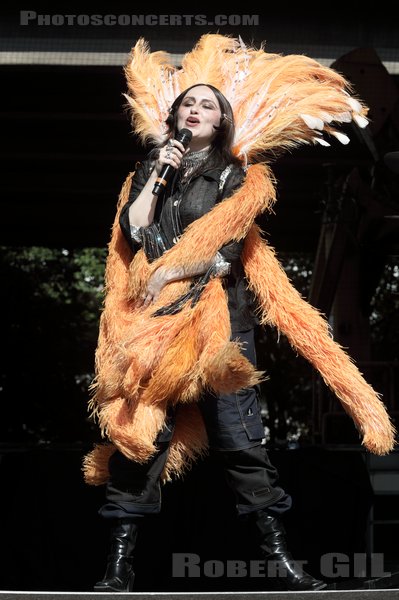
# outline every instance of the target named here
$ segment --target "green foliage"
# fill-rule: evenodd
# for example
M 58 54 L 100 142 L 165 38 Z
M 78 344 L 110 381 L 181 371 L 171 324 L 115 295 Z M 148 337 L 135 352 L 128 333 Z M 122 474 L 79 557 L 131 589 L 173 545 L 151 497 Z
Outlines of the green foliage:
M 312 411 L 312 367 L 305 359 L 295 353 L 285 336 L 279 336 L 277 331 L 269 326 L 257 329 L 257 353 L 258 367 L 266 372 L 268 378 L 261 386 L 262 404 L 265 424 L 267 428 L 269 441 L 277 445 L 284 445 L 288 443 L 305 442 L 310 440 Z M 293 286 L 299 291 L 303 298 L 307 298 L 312 274 L 313 256 L 305 253 L 287 254 L 280 253 L 278 258 Z
M 0 427 L 3 440 L 17 440 L 22 439 L 34 442 L 76 440 L 88 435 L 85 429 L 90 426 L 87 420 L 87 387 L 93 376 L 94 353 L 98 332 L 98 324 L 103 296 L 103 280 L 106 251 L 102 249 L 88 248 L 70 250 L 37 247 L 21 248 L 4 248 L 0 249 L 0 268 L 4 291 L 1 298 L 3 319 L 2 330 L 6 356 L 1 369 L 1 397 L 3 407 L 7 407 L 7 418 L 2 420 Z
M 385 268 L 375 293 L 371 301 L 371 312 L 370 319 L 373 348 L 373 354 L 378 360 L 397 361 L 399 357 L 398 351 L 399 347 L 399 256 L 395 255 L 387 256 Z

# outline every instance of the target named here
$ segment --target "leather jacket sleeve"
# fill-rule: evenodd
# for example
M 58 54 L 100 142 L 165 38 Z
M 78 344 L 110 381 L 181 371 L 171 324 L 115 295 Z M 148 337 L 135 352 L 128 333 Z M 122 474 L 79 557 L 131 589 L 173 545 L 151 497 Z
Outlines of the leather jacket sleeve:
M 130 229 L 129 214 L 129 208 L 137 198 L 145 185 L 151 172 L 150 163 L 149 159 L 144 161 L 136 163 L 135 170 L 132 178 L 132 182 L 128 200 L 121 210 L 119 221 L 121 229 L 131 249 L 135 253 L 140 249 L 141 245 L 136 241 L 132 237 Z

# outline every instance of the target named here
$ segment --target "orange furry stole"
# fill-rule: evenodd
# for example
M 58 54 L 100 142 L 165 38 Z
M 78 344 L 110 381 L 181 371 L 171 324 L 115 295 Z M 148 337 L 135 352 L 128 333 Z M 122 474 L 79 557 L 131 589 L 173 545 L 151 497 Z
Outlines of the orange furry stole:
M 304 300 L 292 285 L 271 248 L 267 245 L 254 221 L 257 215 L 272 208 L 275 198 L 274 182 L 269 168 L 262 164 L 250 166 L 241 188 L 187 228 L 177 244 L 150 265 L 141 249 L 133 258 L 119 226 L 120 212 L 129 195 L 131 176 L 125 182 L 119 200 L 110 243 L 105 276 L 105 299 L 96 354 L 96 376 L 91 387 L 93 394 L 90 407 L 109 443 L 97 445 L 84 459 L 83 468 L 86 482 L 95 485 L 105 483 L 108 477 L 108 458 L 117 448 L 131 460 L 146 462 L 156 450 L 154 443 L 164 424 L 168 406 L 179 404 L 177 419 L 168 457 L 162 477 L 164 481 L 183 474 L 207 449 L 206 431 L 196 402 L 207 387 L 218 393 L 237 391 L 260 381 L 263 376 L 241 353 L 239 345 L 232 340 L 226 294 L 219 279 L 215 278 L 207 284 L 197 304 L 193 307 L 188 303 L 175 315 L 151 316 L 157 309 L 175 300 L 190 287 L 189 279 L 173 282 L 164 287 L 157 302 L 144 309 L 138 299 L 152 273 L 159 267 L 191 266 L 197 262 L 210 260 L 222 246 L 233 240 L 245 239 L 242 260 L 249 286 L 256 295 L 261 321 L 273 325 L 286 335 L 292 346 L 318 370 L 326 383 L 335 393 L 359 430 L 367 450 L 383 455 L 393 449 L 395 431 L 384 405 L 375 391 L 365 380 L 349 356 L 330 336 L 327 322 L 321 314 Z

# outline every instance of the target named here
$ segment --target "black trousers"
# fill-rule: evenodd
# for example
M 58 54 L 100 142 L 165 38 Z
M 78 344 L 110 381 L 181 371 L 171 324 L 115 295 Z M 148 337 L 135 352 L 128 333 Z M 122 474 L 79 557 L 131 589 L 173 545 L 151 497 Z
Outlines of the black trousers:
M 251 387 L 232 394 L 222 394 L 217 396 L 211 393 L 204 394 L 198 403 L 207 431 L 210 451 L 224 473 L 225 478 L 235 497 L 236 510 L 239 515 L 263 508 L 281 514 L 291 507 L 291 498 L 278 484 L 278 472 L 271 463 L 262 440 L 265 434 L 261 417 L 258 387 Z M 106 502 L 99 511 L 104 518 L 134 517 L 152 513 L 159 513 L 161 509 L 161 488 L 160 477 L 167 459 L 170 441 L 173 434 L 175 413 L 171 410 L 163 430 L 159 433 L 156 444 L 158 450 L 152 458 L 144 464 L 131 461 L 118 451 L 111 456 L 109 463 L 110 478 L 106 490 Z M 231 337 L 243 344 L 242 351 L 252 363 L 256 365 L 256 358 L 253 329 L 236 333 Z

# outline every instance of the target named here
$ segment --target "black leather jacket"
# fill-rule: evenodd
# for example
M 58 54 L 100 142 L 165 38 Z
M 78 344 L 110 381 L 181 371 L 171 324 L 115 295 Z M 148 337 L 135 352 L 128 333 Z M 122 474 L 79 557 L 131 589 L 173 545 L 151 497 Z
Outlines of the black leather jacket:
M 219 191 L 219 182 L 223 167 L 209 168 L 202 173 L 192 178 L 188 183 L 184 184 L 180 181 L 178 172 L 158 201 L 155 212 L 154 219 L 159 225 L 172 247 L 175 234 L 172 223 L 176 202 L 179 202 L 179 214 L 183 231 L 192 222 L 211 210 L 215 204 L 232 195 L 235 190 L 241 185 L 245 177 L 245 172 L 241 167 L 233 166 L 224 184 L 222 192 Z M 257 321 L 253 311 L 253 296 L 247 288 L 247 283 L 240 257 L 243 248 L 244 240 L 234 241 L 222 247 L 219 251 L 222 255 L 231 265 L 230 274 L 223 278 L 228 295 L 228 302 L 232 331 L 243 331 L 253 328 Z M 133 252 L 137 251 L 141 246 L 131 238 L 128 210 L 143 188 L 151 172 L 153 161 L 147 159 L 136 165 L 128 201 L 122 209 L 120 217 L 120 226 Z

